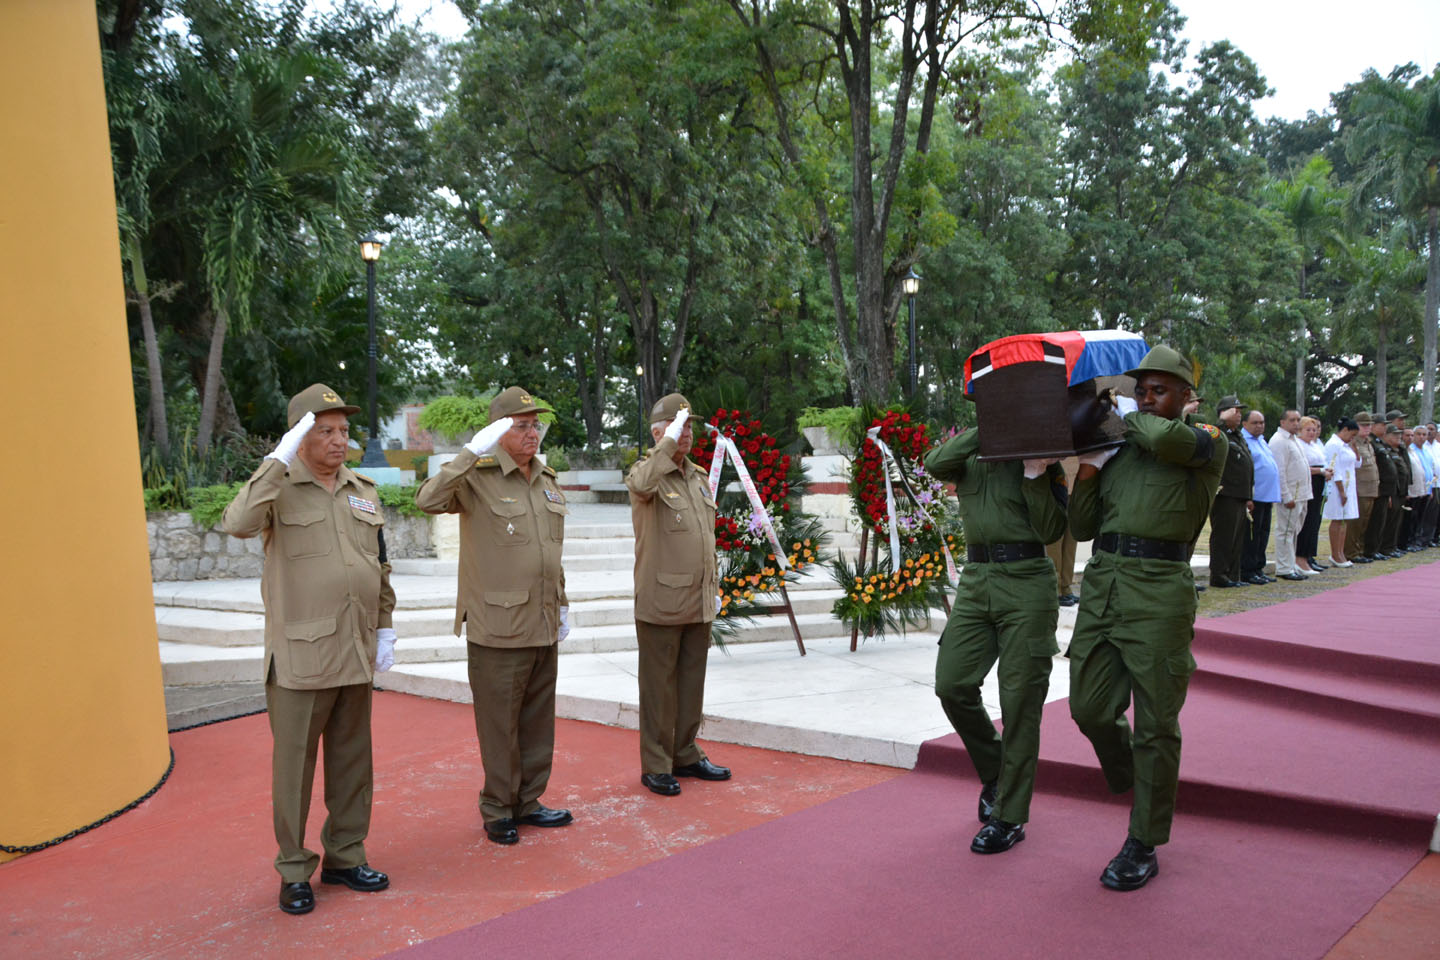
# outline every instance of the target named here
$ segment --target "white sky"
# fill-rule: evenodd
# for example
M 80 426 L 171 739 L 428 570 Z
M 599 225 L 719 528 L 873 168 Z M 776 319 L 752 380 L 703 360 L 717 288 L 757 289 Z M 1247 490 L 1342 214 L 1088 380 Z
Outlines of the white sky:
M 1189 38 L 1191 56 L 1208 43 L 1227 38 L 1255 61 L 1275 94 L 1257 104 L 1256 113 L 1263 120 L 1275 115 L 1292 120 L 1303 119 L 1307 111 L 1323 112 L 1329 105 L 1329 95 L 1358 78 L 1371 66 L 1384 76 L 1395 66 L 1414 60 L 1426 74 L 1440 61 L 1440 0 L 1310 0 L 1304 3 L 1287 0 L 1173 0 L 1188 20 L 1184 35 Z M 397 0 L 405 18 L 422 20 L 424 27 L 446 38 L 460 38 L 467 24 L 452 0 Z

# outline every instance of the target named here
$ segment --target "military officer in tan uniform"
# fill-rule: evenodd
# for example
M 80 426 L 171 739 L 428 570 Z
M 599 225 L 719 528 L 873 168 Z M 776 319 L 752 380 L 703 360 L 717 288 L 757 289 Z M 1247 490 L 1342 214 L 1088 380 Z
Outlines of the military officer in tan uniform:
M 1345 557 L 1354 563 L 1369 564 L 1374 560 L 1365 554 L 1364 545 L 1365 537 L 1379 492 L 1379 480 L 1380 474 L 1370 436 L 1374 420 L 1369 411 L 1359 411 L 1353 418 L 1361 430 L 1349 444 L 1358 458 L 1355 486 L 1359 516 L 1346 521 Z
M 460 513 L 461 545 L 455 630 L 459 636 L 464 625 L 475 720 L 485 779 L 478 801 L 488 839 L 501 845 L 519 842 L 518 826 L 561 827 L 574 821 L 569 810 L 548 808 L 539 801 L 548 784 L 553 761 L 558 644 L 568 633 L 568 605 L 561 559 L 567 508 L 554 471 L 535 458 L 539 447 L 539 412 L 552 412 L 517 385 L 498 393 L 489 408 L 490 421 L 451 462 L 418 488 L 415 502 L 425 513 Z
M 717 613 L 719 592 L 714 530 L 717 504 L 711 497 L 706 473 L 686 456 L 694 443 L 688 402 L 682 395 L 672 392 L 653 406 L 650 420 L 655 446 L 627 475 L 635 537 L 635 612 L 639 654 L 639 714 L 642 784 L 657 795 L 672 796 L 682 792 L 676 776 L 718 781 L 730 779 L 731 770 L 712 764 L 695 741 L 702 720 L 704 683 L 711 625 Z
M 262 535 L 265 555 L 262 584 L 265 613 L 265 691 L 273 743 L 272 766 L 273 826 L 279 850 L 274 864 L 281 877 L 279 905 L 286 913 L 305 914 L 316 905 L 309 880 L 321 858 L 303 845 L 319 740 L 323 737 L 325 800 L 328 816 L 320 835 L 324 851 L 321 881 L 367 892 L 386 889 L 389 877 L 368 867 L 364 844 L 369 829 L 373 778 L 371 743 L 371 686 L 374 669 L 386 670 L 393 661 L 394 634 L 390 620 L 395 604 L 381 530 L 383 520 L 374 483 L 343 465 L 348 451 L 348 415 L 358 412 L 324 384 L 315 384 L 293 397 L 288 406 L 288 431 L 223 513 L 223 529 L 239 538 Z

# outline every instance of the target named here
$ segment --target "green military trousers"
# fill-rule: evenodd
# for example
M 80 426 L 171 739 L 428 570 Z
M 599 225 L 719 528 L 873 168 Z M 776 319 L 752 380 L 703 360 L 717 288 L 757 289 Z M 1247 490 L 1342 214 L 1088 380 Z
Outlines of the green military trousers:
M 1057 645 L 1058 591 L 1056 572 L 1048 556 L 1007 563 L 967 563 L 962 571 L 952 612 L 942 633 L 936 665 L 935 691 L 948 718 L 961 738 L 982 782 L 997 782 L 996 818 L 1012 823 L 1027 823 L 1038 754 L 1041 717 Z M 981 700 L 980 686 L 997 660 L 1003 733 L 998 733 Z
M 642 774 L 670 774 L 675 767 L 691 765 L 707 758 L 695 741 L 703 716 L 704 681 L 711 638 L 711 623 L 664 625 L 637 620 L 640 753 Z
M 1098 551 L 1086 566 L 1083 592 L 1068 654 L 1071 664 L 1070 708 L 1073 719 L 1092 744 L 1111 792 L 1121 793 L 1134 787 L 1129 834 L 1150 847 L 1168 842 L 1174 812 L 1181 748 L 1180 714 L 1195 665 L 1191 651 L 1196 603 L 1193 576 L 1188 562 L 1124 557 Z M 1135 723 L 1133 736 L 1125 715 L 1133 694 Z
M 371 741 L 371 687 L 368 683 L 313 690 L 292 690 L 270 682 L 265 685 L 267 709 L 273 740 L 272 763 L 272 813 L 278 852 L 274 864 L 284 883 L 307 882 L 321 859 L 303 845 L 320 739 L 324 738 L 324 798 L 328 815 L 321 831 L 325 868 L 345 869 L 367 863 L 364 842 L 369 830 L 373 784 Z
M 558 645 L 497 648 L 468 643 L 468 676 L 472 692 L 475 721 L 485 779 L 479 798 L 479 807 L 484 823 L 523 817 L 537 810 L 552 771 L 555 727 L 555 691 L 558 668 Z

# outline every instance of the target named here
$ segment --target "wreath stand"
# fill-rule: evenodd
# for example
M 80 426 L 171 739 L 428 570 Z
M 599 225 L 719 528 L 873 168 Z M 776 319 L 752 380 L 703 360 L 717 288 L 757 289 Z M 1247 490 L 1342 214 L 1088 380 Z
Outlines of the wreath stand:
M 878 569 L 878 558 L 880 539 L 877 535 L 874 544 L 869 543 L 870 525 L 862 527 L 856 575 L 863 577 L 867 569 L 864 563 L 868 546 L 870 553 L 869 570 Z M 859 626 L 857 622 L 852 627 L 850 642 L 850 651 L 855 653 L 858 649 Z M 947 617 L 951 612 L 951 606 L 943 586 L 936 586 L 940 593 L 940 598 Z M 871 634 L 867 631 L 867 640 Z

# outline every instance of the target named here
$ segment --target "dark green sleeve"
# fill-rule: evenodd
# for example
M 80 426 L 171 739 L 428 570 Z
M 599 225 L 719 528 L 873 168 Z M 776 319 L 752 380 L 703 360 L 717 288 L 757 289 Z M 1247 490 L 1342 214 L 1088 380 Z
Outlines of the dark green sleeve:
M 1061 538 L 1066 530 L 1067 512 L 1064 502 L 1065 495 L 1063 470 L 1053 463 L 1038 478 L 1022 480 L 1022 494 L 1027 505 L 1031 525 L 1043 543 L 1049 544 Z
M 1082 542 L 1092 540 L 1098 535 L 1101 521 L 1100 474 L 1098 473 L 1084 480 L 1077 479 L 1071 494 L 1068 511 L 1070 532 L 1076 540 Z
M 924 467 L 929 474 L 943 481 L 956 482 L 963 478 L 967 461 L 979 451 L 979 435 L 977 429 L 971 429 L 957 435 L 931 450 L 924 458 Z
M 1215 438 L 1203 428 L 1190 426 L 1182 420 L 1173 420 L 1138 411 L 1125 415 L 1127 442 L 1151 453 L 1157 460 L 1183 466 L 1198 467 L 1211 461 L 1215 452 Z

